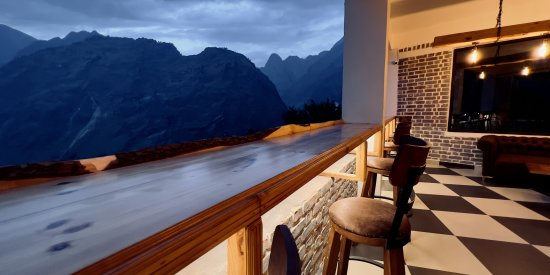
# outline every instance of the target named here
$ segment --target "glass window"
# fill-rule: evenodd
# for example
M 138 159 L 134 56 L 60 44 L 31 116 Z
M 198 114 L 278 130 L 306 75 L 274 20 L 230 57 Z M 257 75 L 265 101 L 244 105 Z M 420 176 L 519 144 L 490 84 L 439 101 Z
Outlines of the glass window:
M 510 41 L 476 47 L 472 47 L 455 50 L 454 54 L 449 123 L 449 131 L 458 132 L 475 132 L 550 135 L 550 66 L 548 37 L 537 37 L 528 39 Z

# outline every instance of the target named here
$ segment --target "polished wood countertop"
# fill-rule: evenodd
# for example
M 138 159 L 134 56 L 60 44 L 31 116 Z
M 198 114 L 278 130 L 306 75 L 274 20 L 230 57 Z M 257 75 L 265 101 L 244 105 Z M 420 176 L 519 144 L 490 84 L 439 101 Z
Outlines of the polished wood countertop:
M 308 132 L 187 155 L 89 175 L 63 179 L 0 194 L 0 274 L 58 274 L 100 272 L 111 271 L 115 273 L 134 272 L 174 271 L 190 262 L 253 219 L 264 213 L 383 127 L 372 124 L 342 124 Z

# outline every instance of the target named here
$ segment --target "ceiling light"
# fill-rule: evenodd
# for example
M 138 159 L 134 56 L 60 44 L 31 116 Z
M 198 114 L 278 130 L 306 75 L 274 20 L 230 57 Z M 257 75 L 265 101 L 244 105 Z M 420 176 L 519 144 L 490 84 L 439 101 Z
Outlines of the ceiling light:
M 477 63 L 479 57 L 478 54 L 477 45 L 472 51 L 469 57 L 470 64 L 471 63 Z
M 526 76 L 528 76 L 529 75 L 531 71 L 529 67 L 524 67 L 521 71 L 521 75 Z
M 482 71 L 479 75 L 479 79 L 483 79 L 481 80 L 485 79 L 486 75 L 484 71 Z
M 545 38 L 541 45 L 537 48 L 537 56 L 541 58 L 545 58 L 548 54 L 549 53 L 548 48 L 547 38 L 546 40 Z

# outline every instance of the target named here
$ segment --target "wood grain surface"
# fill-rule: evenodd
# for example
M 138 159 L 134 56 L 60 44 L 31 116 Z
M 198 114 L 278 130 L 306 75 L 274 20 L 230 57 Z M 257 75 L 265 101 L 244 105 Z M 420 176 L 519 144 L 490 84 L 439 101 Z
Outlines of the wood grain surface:
M 241 229 L 258 221 L 259 217 L 376 132 L 381 130 L 381 126 L 369 124 L 342 124 L 313 131 L 168 159 L 100 173 L 59 180 L 0 194 L 0 274 L 136 273 L 165 273 L 177 271 Z

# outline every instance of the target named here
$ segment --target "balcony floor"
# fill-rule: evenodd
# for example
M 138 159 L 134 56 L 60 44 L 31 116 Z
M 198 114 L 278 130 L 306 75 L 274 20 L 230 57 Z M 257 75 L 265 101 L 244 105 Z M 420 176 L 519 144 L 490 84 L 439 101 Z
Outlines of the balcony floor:
M 427 169 L 420 182 L 415 188 L 417 196 L 411 220 L 413 230 L 411 243 L 404 248 L 407 274 L 546 274 L 550 268 L 550 197 L 530 189 L 482 186 L 481 176 L 468 169 L 451 169 L 440 166 L 433 166 Z M 383 250 L 359 245 L 352 249 L 350 254 L 381 260 Z M 375 272 L 370 274 L 382 274 L 382 270 L 370 267 L 366 264 L 358 262 L 351 262 L 349 274 L 364 274 L 366 268 Z M 390 190 L 385 183 L 383 189 Z

